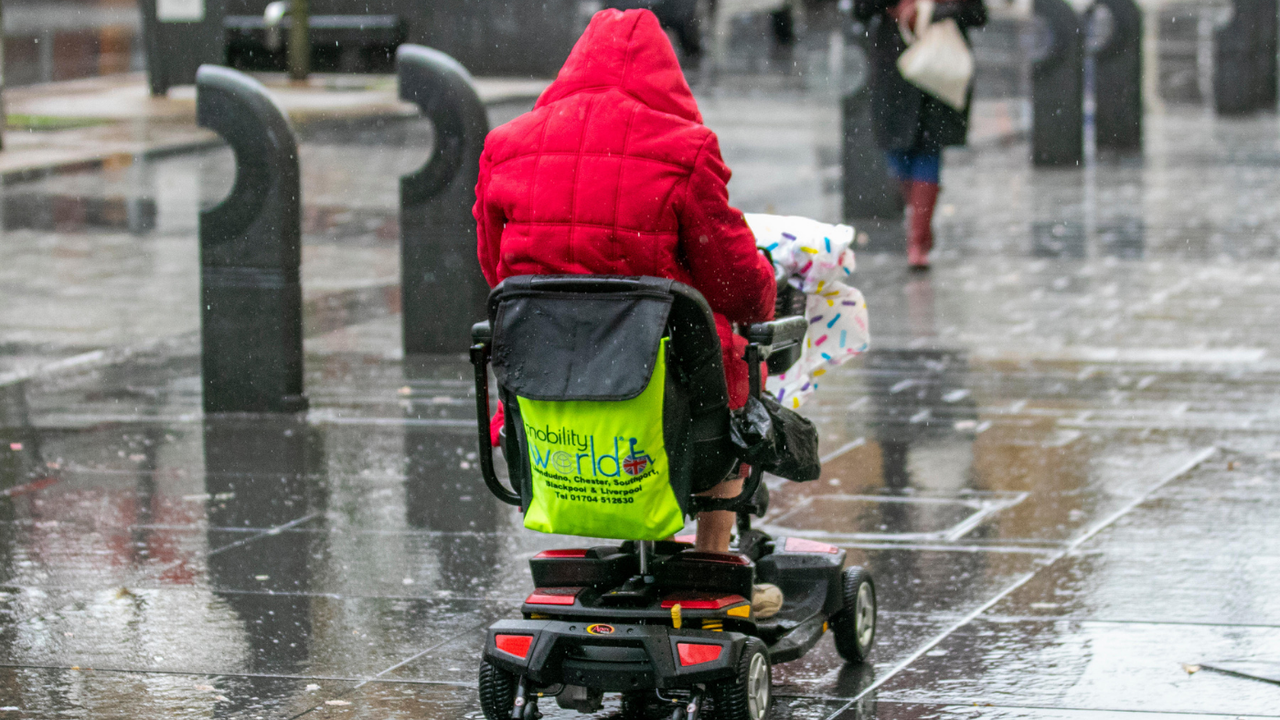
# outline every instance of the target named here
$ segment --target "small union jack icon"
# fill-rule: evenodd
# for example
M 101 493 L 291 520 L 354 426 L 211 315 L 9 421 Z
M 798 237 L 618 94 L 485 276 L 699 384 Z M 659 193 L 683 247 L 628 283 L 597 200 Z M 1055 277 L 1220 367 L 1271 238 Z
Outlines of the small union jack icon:
M 638 452 L 636 447 L 637 439 L 631 437 L 630 442 L 630 455 L 623 462 L 623 469 L 628 475 L 633 476 L 642 474 L 648 467 L 652 461 L 651 457 L 642 451 Z
M 649 463 L 649 457 L 646 455 L 639 457 L 628 457 L 623 463 L 623 468 L 628 475 L 634 476 L 643 473 Z

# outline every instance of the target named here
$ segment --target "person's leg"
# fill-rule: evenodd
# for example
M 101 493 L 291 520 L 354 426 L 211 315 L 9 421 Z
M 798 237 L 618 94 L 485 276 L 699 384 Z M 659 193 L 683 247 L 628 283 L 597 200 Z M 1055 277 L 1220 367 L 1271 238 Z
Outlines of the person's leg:
M 695 549 L 702 552 L 727 552 L 736 522 L 736 513 L 729 511 L 699 512 L 697 520 L 697 530 Z M 759 620 L 774 616 L 781 608 L 784 603 L 784 595 L 778 586 L 766 583 L 758 583 L 753 586 L 751 602 L 753 615 Z M 739 477 L 725 481 L 699 495 L 720 498 L 732 498 L 741 493 L 748 468 L 743 464 Z
M 736 520 L 736 514 L 731 511 L 700 512 L 697 517 L 696 539 L 695 546 L 698 551 L 717 552 L 727 552 Z M 734 479 L 724 481 L 700 495 L 715 498 L 734 498 L 742 491 L 744 478 L 739 477 Z
M 912 187 L 913 183 L 910 176 L 911 172 L 911 154 L 907 151 L 890 150 L 885 152 L 886 163 L 889 171 L 890 177 L 898 183 L 905 207 L 905 221 L 908 228 L 910 221 L 910 207 Z
M 909 175 L 911 182 L 908 198 L 910 211 L 908 235 L 908 258 L 910 267 L 918 269 L 926 269 L 929 265 L 928 255 L 933 246 L 932 220 L 940 188 L 939 183 L 940 175 L 941 155 L 937 152 L 916 152 L 911 154 L 909 165 Z

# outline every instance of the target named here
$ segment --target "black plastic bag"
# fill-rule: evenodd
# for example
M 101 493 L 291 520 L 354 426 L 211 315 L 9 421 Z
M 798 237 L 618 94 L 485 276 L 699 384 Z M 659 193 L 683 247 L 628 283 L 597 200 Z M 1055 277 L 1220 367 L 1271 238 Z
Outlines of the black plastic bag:
M 801 482 L 816 480 L 821 472 L 816 428 L 809 420 L 782 406 L 770 396 L 749 399 L 745 407 L 733 415 L 730 426 L 732 440 L 739 449 L 743 461 L 785 479 Z

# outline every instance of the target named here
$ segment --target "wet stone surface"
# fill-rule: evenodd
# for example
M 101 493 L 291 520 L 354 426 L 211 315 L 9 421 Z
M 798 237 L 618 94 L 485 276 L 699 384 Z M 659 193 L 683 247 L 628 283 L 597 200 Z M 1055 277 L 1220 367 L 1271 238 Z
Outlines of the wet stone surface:
M 760 528 L 836 544 L 875 575 L 881 609 L 877 648 L 866 666 L 845 666 L 827 639 L 802 659 L 775 668 L 776 719 L 933 718 L 1203 718 L 1277 715 L 1280 685 L 1207 668 L 1259 667 L 1280 657 L 1280 370 L 1273 324 L 1280 307 L 1274 209 L 1276 117 L 1223 122 L 1176 108 L 1150 118 L 1147 162 L 1034 172 L 1019 141 L 948 154 L 934 271 L 912 275 L 899 254 L 862 252 L 856 280 L 872 309 L 873 351 L 827 378 L 806 412 L 822 433 L 823 477 L 804 486 L 771 480 L 772 505 Z M 224 149 L 54 177 L 5 189 L 0 269 L 0 669 L 0 718 L 477 718 L 476 671 L 485 626 L 515 613 L 531 586 L 527 560 L 540 550 L 583 542 L 525 531 L 516 512 L 486 494 L 477 466 L 470 370 L 465 358 L 401 358 L 395 177 L 426 157 L 430 131 L 414 125 L 319 130 L 303 137 L 307 390 L 313 407 L 304 418 L 202 417 L 197 348 L 195 212 L 228 189 L 233 165 Z M 835 104 L 786 87 L 773 93 L 709 93 L 702 106 L 735 172 L 730 191 L 741 208 L 837 219 Z M 101 350 L 120 355 L 33 374 L 26 371 Z M 543 702 L 548 718 L 575 715 Z M 612 697 L 598 717 L 618 715 Z

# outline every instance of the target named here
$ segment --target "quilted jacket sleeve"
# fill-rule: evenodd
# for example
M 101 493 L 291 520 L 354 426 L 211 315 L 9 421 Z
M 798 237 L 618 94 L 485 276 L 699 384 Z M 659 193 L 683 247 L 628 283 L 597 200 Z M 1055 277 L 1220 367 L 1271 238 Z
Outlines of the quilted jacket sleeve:
M 477 253 L 482 273 L 491 288 L 499 282 L 497 272 L 500 255 L 501 236 L 505 225 L 506 219 L 502 209 L 487 201 L 487 191 L 491 168 L 491 160 L 487 150 L 481 154 L 479 174 L 476 189 L 476 201 L 473 207 L 473 215 L 477 224 L 477 236 L 478 240 Z
M 693 286 L 704 295 L 713 310 L 738 323 L 760 322 L 772 318 L 776 292 L 776 285 L 772 265 L 757 249 L 754 237 L 740 211 L 729 206 L 727 184 L 731 174 L 721 157 L 717 137 L 710 132 L 699 153 L 685 189 L 683 200 L 678 205 L 680 251 L 693 279 Z

